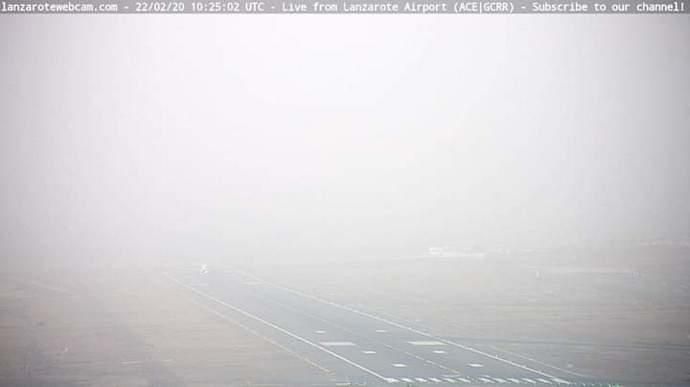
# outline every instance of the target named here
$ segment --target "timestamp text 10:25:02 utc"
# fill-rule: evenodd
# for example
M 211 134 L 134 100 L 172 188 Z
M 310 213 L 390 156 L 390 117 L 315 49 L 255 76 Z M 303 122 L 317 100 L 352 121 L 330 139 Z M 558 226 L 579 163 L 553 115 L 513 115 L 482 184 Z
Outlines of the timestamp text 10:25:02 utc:
M 192 12 L 218 13 L 238 13 L 245 12 L 249 13 L 254 12 L 262 12 L 266 11 L 266 6 L 264 2 L 260 1 L 245 1 L 241 3 L 236 1 L 211 1 L 209 2 L 191 2 Z

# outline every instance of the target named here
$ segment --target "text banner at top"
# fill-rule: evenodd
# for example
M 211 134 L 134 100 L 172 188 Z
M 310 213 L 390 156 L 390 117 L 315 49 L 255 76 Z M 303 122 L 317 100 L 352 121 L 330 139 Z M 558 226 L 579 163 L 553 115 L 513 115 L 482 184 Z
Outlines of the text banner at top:
M 514 14 L 675 14 L 688 15 L 689 11 L 688 0 L 667 1 L 657 0 L 516 0 L 443 0 L 439 1 L 371 0 L 338 0 L 334 1 L 322 0 L 220 0 L 141 1 L 135 0 L 69 1 L 63 0 L 26 1 L 12 0 L 1 0 L 0 5 L 0 13 L 7 14 L 110 14 L 117 13 L 124 14 L 145 13 L 184 14 Z

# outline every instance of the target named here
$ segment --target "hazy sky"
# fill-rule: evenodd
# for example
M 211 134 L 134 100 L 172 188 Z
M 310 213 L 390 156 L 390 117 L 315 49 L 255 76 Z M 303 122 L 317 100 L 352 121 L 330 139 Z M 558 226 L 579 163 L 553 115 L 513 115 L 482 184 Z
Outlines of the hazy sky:
M 655 237 L 688 238 L 690 233 L 690 24 L 688 16 L 367 16 L 4 16 L 0 18 L 0 252 L 6 260 L 26 257 L 120 259 L 127 257 L 277 257 L 385 254 L 390 251 L 416 253 L 430 246 L 538 246 L 580 241 Z

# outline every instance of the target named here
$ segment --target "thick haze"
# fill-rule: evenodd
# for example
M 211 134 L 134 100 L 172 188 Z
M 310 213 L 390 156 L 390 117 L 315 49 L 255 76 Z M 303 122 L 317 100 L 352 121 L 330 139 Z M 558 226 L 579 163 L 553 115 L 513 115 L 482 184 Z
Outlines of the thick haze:
M 533 247 L 606 240 L 663 238 L 688 239 L 690 230 L 690 24 L 687 16 L 458 17 L 454 16 L 29 16 L 0 16 L 0 251 L 4 261 L 16 259 L 201 259 L 255 257 L 270 259 L 377 256 L 418 253 L 429 246 Z

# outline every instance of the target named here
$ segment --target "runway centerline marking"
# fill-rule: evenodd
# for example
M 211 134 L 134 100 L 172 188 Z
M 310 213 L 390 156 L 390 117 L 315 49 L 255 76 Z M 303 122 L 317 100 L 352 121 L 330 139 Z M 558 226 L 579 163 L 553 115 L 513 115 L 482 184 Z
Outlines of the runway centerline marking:
M 356 344 L 352 342 L 344 341 L 328 341 L 324 342 L 319 342 L 320 345 L 327 346 L 356 346 Z
M 409 344 L 417 346 L 445 346 L 446 344 L 439 341 L 408 341 Z
M 495 355 L 490 354 L 475 348 L 460 344 L 453 341 L 437 337 L 430 334 L 408 326 L 365 312 L 311 295 L 302 292 L 294 289 L 266 281 L 252 274 L 241 272 L 243 274 L 257 279 L 263 281 L 269 285 L 300 296 L 342 309 L 382 322 L 395 327 L 407 330 L 414 333 L 433 339 L 444 342 L 445 343 L 492 359 L 545 377 L 554 378 L 555 376 Z M 385 331 L 381 329 L 376 332 Z
M 342 330 L 353 336 L 363 338 L 361 334 L 330 320 L 325 320 L 324 318 L 307 313 L 293 307 L 282 304 L 278 304 L 279 308 L 284 308 L 298 314 L 314 319 L 318 320 L 332 327 L 336 327 L 337 329 Z M 398 352 L 414 358 L 428 364 L 441 368 L 441 369 L 455 373 L 459 373 L 459 371 L 434 361 L 422 357 L 416 354 L 392 346 L 384 342 L 374 339 L 373 342 L 377 342 L 387 348 L 395 352 Z
M 387 378 L 374 371 L 367 368 L 353 361 L 323 347 L 309 340 L 287 330 L 275 324 L 261 318 L 255 315 L 210 295 L 195 288 L 179 281 L 165 272 L 165 276 L 177 284 L 192 291 L 197 294 L 229 308 L 238 313 L 262 323 L 295 339 L 320 350 L 336 358 L 381 380 L 386 381 Z

